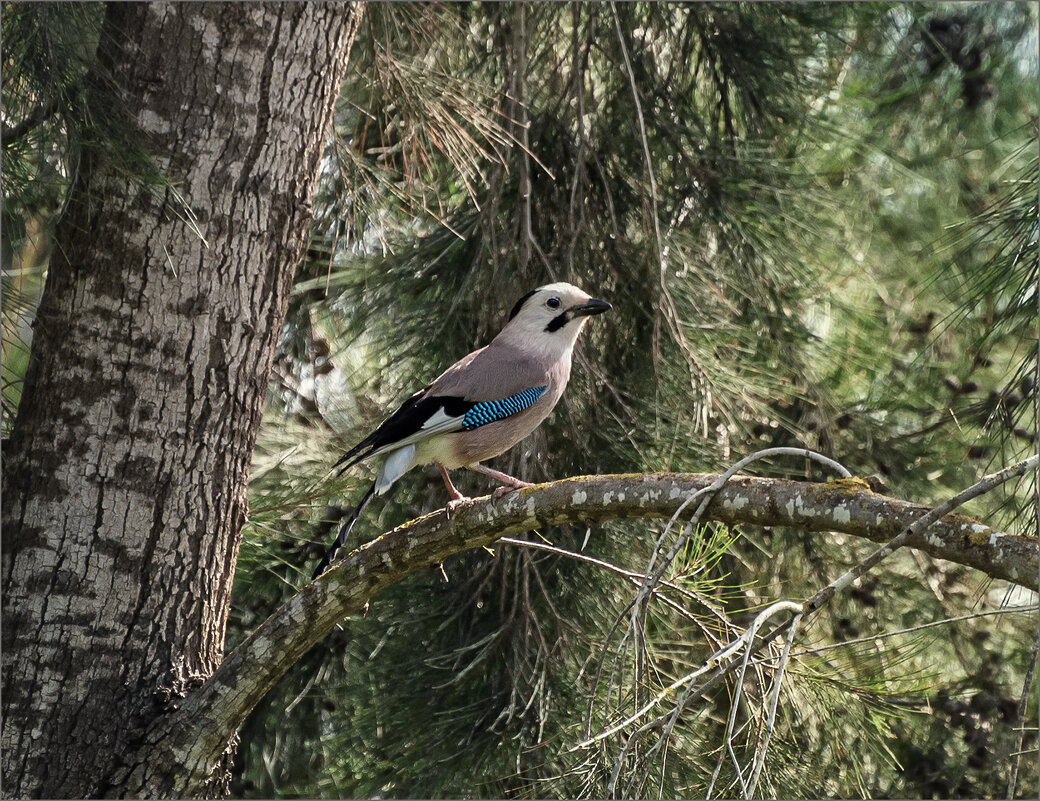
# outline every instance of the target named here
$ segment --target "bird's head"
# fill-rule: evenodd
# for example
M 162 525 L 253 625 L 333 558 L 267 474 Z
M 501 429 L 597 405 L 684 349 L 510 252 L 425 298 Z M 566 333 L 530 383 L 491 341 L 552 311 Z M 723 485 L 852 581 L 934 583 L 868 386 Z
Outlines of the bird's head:
M 512 309 L 509 320 L 500 335 L 519 339 L 524 345 L 542 350 L 563 352 L 572 348 L 588 317 L 612 309 L 611 304 L 594 298 L 579 288 L 564 282 L 558 282 L 537 288 L 521 298 Z

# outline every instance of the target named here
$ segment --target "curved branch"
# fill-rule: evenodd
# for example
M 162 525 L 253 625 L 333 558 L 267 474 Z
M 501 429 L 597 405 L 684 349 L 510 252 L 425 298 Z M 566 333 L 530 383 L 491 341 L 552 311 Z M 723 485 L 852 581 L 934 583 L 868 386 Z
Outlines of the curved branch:
M 149 732 L 141 752 L 150 758 L 127 766 L 127 791 L 149 797 L 150 789 L 162 786 L 167 793 L 185 790 L 193 773 L 207 773 L 249 712 L 289 668 L 346 616 L 361 612 L 371 598 L 414 571 L 437 564 L 453 554 L 543 526 L 581 522 L 594 523 L 621 518 L 669 518 L 690 494 L 710 485 L 718 476 L 707 474 L 621 474 L 571 478 L 523 489 L 497 500 L 488 496 L 463 503 L 449 516 L 443 509 L 410 521 L 358 549 L 291 598 L 232 652 L 204 685 L 185 698 Z M 875 494 L 862 479 L 842 479 L 822 484 L 776 479 L 736 477 L 719 490 L 705 512 L 705 518 L 725 523 L 793 527 L 816 531 L 836 531 L 886 543 L 931 510 L 927 507 Z M 947 515 L 904 543 L 925 553 L 975 568 L 991 576 L 1038 589 L 1038 540 L 1003 533 L 964 515 Z M 177 776 L 156 777 L 161 764 L 175 767 Z M 155 749 L 169 753 L 169 759 L 160 759 Z
M 60 109 L 61 99 L 56 97 L 50 99 L 47 103 L 36 105 L 25 118 L 13 126 L 3 125 L 0 129 L 0 139 L 5 149 L 14 144 L 43 123 Z

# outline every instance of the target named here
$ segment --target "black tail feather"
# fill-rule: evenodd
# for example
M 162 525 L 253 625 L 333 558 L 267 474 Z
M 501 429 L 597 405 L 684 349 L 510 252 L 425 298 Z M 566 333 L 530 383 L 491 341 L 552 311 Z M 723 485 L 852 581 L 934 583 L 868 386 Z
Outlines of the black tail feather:
M 333 469 L 340 468 L 337 473 L 337 476 L 341 476 L 348 469 L 371 455 L 377 446 L 370 441 L 372 436 L 370 436 L 352 448 L 347 452 L 333 465 Z
M 373 483 L 360 502 L 347 519 L 341 524 L 337 536 L 318 565 L 311 577 L 312 581 L 326 571 L 340 548 L 344 545 L 353 527 L 364 509 L 375 494 L 375 483 Z

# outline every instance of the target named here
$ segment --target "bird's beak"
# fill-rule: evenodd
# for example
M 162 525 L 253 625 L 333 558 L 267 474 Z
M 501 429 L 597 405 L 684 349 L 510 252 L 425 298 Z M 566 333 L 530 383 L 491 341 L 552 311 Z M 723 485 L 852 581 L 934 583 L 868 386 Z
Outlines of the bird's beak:
M 588 316 L 602 313 L 612 309 L 612 305 L 605 301 L 597 299 L 590 299 L 584 304 L 572 307 L 570 310 L 573 316 Z

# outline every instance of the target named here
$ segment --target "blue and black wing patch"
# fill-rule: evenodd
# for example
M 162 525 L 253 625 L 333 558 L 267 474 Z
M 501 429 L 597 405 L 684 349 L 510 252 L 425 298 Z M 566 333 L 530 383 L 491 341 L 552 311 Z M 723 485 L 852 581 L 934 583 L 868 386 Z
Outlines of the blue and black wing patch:
M 474 404 L 463 416 L 462 431 L 469 431 L 516 414 L 531 406 L 546 390 L 545 385 L 527 389 L 506 398 L 494 401 L 484 401 Z
M 500 400 L 488 401 L 471 401 L 455 396 L 426 396 L 427 388 L 416 392 L 370 434 L 340 458 L 333 467 L 341 467 L 340 474 L 355 464 L 384 449 L 422 439 L 424 430 L 429 430 L 431 435 L 438 432 L 469 431 L 516 414 L 531 406 L 546 390 L 545 385 L 530 388 Z

